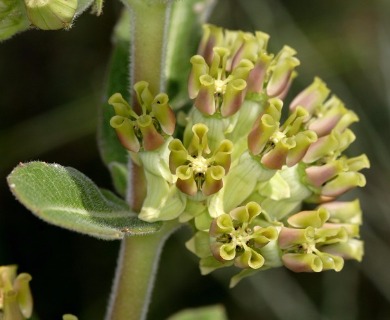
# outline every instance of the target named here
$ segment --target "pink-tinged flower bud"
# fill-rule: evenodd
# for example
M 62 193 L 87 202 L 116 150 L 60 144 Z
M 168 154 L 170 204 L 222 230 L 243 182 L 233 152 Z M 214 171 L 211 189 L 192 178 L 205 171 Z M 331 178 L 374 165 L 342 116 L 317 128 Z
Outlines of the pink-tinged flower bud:
M 214 47 L 222 44 L 223 40 L 223 29 L 220 27 L 215 26 L 210 24 L 206 24 L 204 25 L 203 26 L 203 35 L 198 48 L 198 54 L 204 57 L 209 64 L 211 63 L 213 56 L 213 49 Z
M 161 146 L 167 137 L 174 133 L 176 121 L 175 116 L 171 108 L 168 103 L 169 101 L 167 94 L 160 93 L 154 97 L 149 89 L 149 84 L 143 80 L 135 84 L 134 88 L 136 95 L 136 108 L 140 113 L 138 115 L 124 99 L 121 94 L 117 93 L 113 94 L 107 102 L 114 107 L 116 116 L 111 117 L 110 124 L 116 131 L 118 138 L 123 146 L 128 150 L 134 152 L 138 152 L 142 148 L 147 151 L 155 150 Z
M 247 88 L 248 93 L 254 92 L 256 93 L 260 93 L 263 91 L 263 87 L 267 72 L 269 66 L 273 58 L 273 56 L 268 54 L 264 52 L 265 53 L 261 53 L 257 59 L 254 64 L 254 67 L 250 72 L 247 79 L 248 85 L 248 90 Z
M 346 242 L 342 243 L 338 243 L 330 245 L 324 246 L 320 249 L 324 252 L 337 256 L 339 256 L 345 259 L 352 259 L 356 260 L 360 262 L 361 261 L 364 254 L 364 249 L 363 242 L 359 240 L 355 239 L 350 239 Z
M 317 209 L 319 210 L 302 211 L 289 217 L 287 221 L 292 227 L 299 228 L 305 228 L 311 226 L 317 228 L 319 228 L 323 226 L 325 222 L 329 219 L 330 216 L 327 210 L 323 208 Z
M 332 161 L 323 165 L 306 167 L 305 171 L 306 175 L 306 180 L 313 186 L 318 188 L 322 186 L 322 185 L 336 176 L 340 173 L 348 170 L 348 166 L 344 158 Z
M 287 253 L 282 256 L 282 260 L 284 265 L 290 270 L 294 272 L 321 272 L 323 269 L 323 264 L 321 258 L 316 255 L 312 253 L 305 254 L 295 253 Z
M 328 197 L 337 197 L 353 188 L 358 187 L 362 187 L 366 185 L 366 180 L 363 174 L 356 172 L 342 172 L 334 179 L 325 184 L 321 190 L 321 194 Z
M 272 73 L 267 84 L 266 91 L 268 96 L 275 97 L 282 93 L 289 83 L 291 75 L 295 68 L 300 64 L 299 60 L 295 57 L 296 51 L 288 46 L 284 46 L 272 62 L 268 70 Z
M 345 223 L 337 223 L 331 222 L 333 223 L 325 223 L 323 226 L 324 229 L 336 229 L 341 230 L 341 228 L 345 230 L 347 232 L 347 236 L 350 238 L 352 238 L 359 237 L 360 233 L 360 229 L 359 225 L 355 224 Z
M 303 243 L 310 243 L 314 241 L 315 233 L 315 231 L 313 227 L 308 227 L 304 229 L 296 229 L 292 228 L 282 227 L 281 232 L 280 230 L 279 235 L 278 242 L 281 249 L 288 249 L 292 247 L 301 245 Z
M 337 201 L 325 203 L 319 206 L 326 209 L 330 214 L 330 221 L 337 223 L 345 223 L 358 224 L 358 225 L 362 223 L 362 211 L 360 207 L 360 203 L 358 199 L 352 201 Z
M 264 114 L 262 115 L 256 120 L 252 130 L 248 136 L 248 147 L 251 152 L 255 155 L 260 154 L 268 143 L 273 134 L 278 130 L 279 126 L 279 122 L 281 114 L 282 105 L 283 105 L 282 101 L 278 99 L 269 99 L 269 105 Z
M 332 153 L 339 148 L 340 144 L 341 137 L 338 132 L 333 130 L 329 135 L 320 138 L 309 147 L 305 155 L 302 160 L 306 163 L 311 163 L 316 161 L 321 158 L 325 157 L 327 155 Z
M 330 133 L 339 123 L 342 118 L 348 113 L 353 112 L 346 109 L 343 103 L 335 96 L 333 96 L 323 104 L 317 106 L 314 111 L 313 116 L 309 123 L 308 128 L 316 132 L 318 136 L 322 137 Z M 339 127 L 336 131 L 342 132 L 346 127 L 345 125 L 343 128 Z
M 319 78 L 315 78 L 312 84 L 305 89 L 294 98 L 289 107 L 293 111 L 299 106 L 303 107 L 310 113 L 308 114 L 313 114 L 316 108 L 322 104 L 325 100 L 329 94 L 330 90 L 327 88 L 325 83 Z

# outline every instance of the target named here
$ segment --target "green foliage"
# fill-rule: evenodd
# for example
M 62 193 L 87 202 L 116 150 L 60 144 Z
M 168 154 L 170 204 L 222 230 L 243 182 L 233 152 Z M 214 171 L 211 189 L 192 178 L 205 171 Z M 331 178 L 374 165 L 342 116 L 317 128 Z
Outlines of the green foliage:
M 138 235 L 152 233 L 158 230 L 160 225 L 147 223 L 138 219 L 125 202 L 106 190 L 101 190 L 87 177 L 75 169 L 54 164 L 49 164 L 41 162 L 31 162 L 17 166 L 8 177 L 8 182 L 11 189 L 16 198 L 41 219 L 58 226 L 95 237 L 108 240 L 121 239 L 128 235 Z

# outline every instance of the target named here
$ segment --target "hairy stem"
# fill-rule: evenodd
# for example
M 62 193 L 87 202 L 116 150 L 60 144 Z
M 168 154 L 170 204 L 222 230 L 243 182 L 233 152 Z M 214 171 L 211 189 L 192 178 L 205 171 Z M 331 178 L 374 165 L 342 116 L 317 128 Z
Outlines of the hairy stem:
M 167 237 L 177 227 L 177 222 L 166 222 L 159 232 L 153 234 L 126 238 L 122 241 L 119 256 L 110 302 L 106 316 L 106 320 L 140 320 L 145 319 L 149 303 L 158 263 L 162 247 Z M 163 60 L 165 60 L 166 26 L 169 15 L 170 1 L 152 0 L 125 0 L 131 13 L 131 43 L 130 92 L 135 82 L 143 80 L 149 82 L 149 88 L 153 94 L 157 94 L 163 89 L 164 83 Z M 142 167 L 134 163 L 129 158 L 129 177 L 127 195 L 127 200 L 134 211 L 140 211 L 146 192 L 146 182 Z M 141 110 L 135 110 L 138 114 Z M 134 108 L 138 105 L 133 103 Z
M 147 310 L 149 304 L 159 258 L 163 245 L 170 234 L 177 226 L 177 222 L 170 222 L 165 224 L 159 232 L 150 235 L 142 236 L 129 237 L 122 241 L 120 251 L 114 284 L 109 308 L 105 320 L 142 320 L 146 318 Z

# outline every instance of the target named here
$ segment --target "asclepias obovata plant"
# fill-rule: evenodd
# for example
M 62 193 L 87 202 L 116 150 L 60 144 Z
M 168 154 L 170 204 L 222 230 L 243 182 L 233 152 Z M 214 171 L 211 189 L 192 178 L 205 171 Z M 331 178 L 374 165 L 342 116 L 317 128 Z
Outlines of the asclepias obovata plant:
M 106 105 L 102 107 L 99 140 L 101 155 L 111 174 L 116 193 L 100 189 L 88 178 L 76 169 L 40 162 L 24 163 L 15 168 L 8 178 L 10 188 L 18 200 L 43 220 L 68 229 L 102 239 L 122 241 L 119 262 L 106 319 L 145 319 L 156 265 L 164 242 L 171 233 L 183 224 L 192 226 L 194 234 L 185 246 L 198 257 L 201 274 L 207 274 L 219 268 L 230 267 L 237 271 L 230 283 L 232 287 L 244 278 L 260 271 L 283 266 L 295 272 L 341 271 L 346 259 L 362 260 L 363 244 L 359 237 L 359 227 L 362 221 L 359 201 L 337 201 L 338 197 L 353 188 L 365 186 L 365 178 L 359 171 L 370 166 L 366 156 L 347 157 L 344 152 L 356 138 L 349 126 L 359 119 L 339 98 L 331 94 L 324 82 L 317 78 L 290 101 L 285 100 L 300 63 L 293 48 L 286 46 L 276 53 L 268 52 L 269 35 L 259 31 L 255 33 L 229 30 L 207 24 L 203 25 L 201 38 L 195 56 L 181 49 L 207 10 L 207 1 L 160 1 L 124 0 L 125 12 L 116 29 Z M 74 18 L 91 4 L 100 13 L 102 2 L 61 0 L 2 1 L 7 10 L 0 12 L 14 28 L 1 28 L 3 39 L 32 25 L 42 29 L 57 29 L 70 26 Z M 28 287 L 18 290 L 2 281 L 0 290 L 15 299 L 4 300 L 3 312 L 22 319 L 30 317 L 22 302 Z

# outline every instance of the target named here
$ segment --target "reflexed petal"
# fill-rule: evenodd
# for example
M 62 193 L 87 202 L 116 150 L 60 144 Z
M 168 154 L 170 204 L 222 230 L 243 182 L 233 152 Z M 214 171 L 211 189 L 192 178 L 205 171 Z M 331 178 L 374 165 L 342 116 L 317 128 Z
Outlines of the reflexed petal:
M 233 115 L 238 111 L 241 106 L 243 102 L 245 97 L 246 81 L 241 79 L 236 79 L 231 81 L 227 84 L 225 93 L 223 96 L 223 100 L 221 108 L 221 113 L 223 117 L 227 117 Z
M 135 134 L 134 130 L 134 126 L 132 122 L 127 118 L 119 116 L 115 116 L 110 119 L 110 124 L 116 131 L 118 138 L 121 143 L 126 149 L 130 151 L 137 152 L 140 150 L 140 144 L 138 139 Z
M 202 193 L 206 196 L 208 196 L 215 193 L 219 191 L 223 186 L 222 178 L 223 178 L 225 174 L 225 169 L 221 166 L 211 166 L 206 172 L 205 176 L 205 180 L 202 186 Z
M 214 157 L 215 164 L 218 165 L 222 166 L 225 170 L 225 174 L 227 174 L 230 168 L 231 160 L 231 154 L 233 150 L 233 143 L 229 140 L 223 140 L 220 144 L 218 148 L 215 152 Z
M 31 317 L 33 309 L 33 301 L 32 294 L 31 292 L 29 283 L 32 279 L 32 278 L 29 274 L 25 273 L 20 273 L 16 278 L 14 282 L 14 288 L 17 293 L 17 299 L 20 310 L 24 317 L 29 318 Z
M 209 70 L 209 68 L 205 60 L 202 56 L 198 55 L 194 55 L 190 60 L 192 67 L 189 77 L 188 84 L 188 90 L 190 99 L 195 99 L 198 94 L 199 90 L 201 86 L 200 79 L 201 76 L 207 74 Z
M 304 163 L 311 163 L 317 160 L 338 149 L 340 145 L 340 140 L 341 138 L 339 133 L 333 130 L 328 136 L 320 137 L 317 141 L 310 145 L 303 159 Z
M 126 117 L 134 116 L 134 112 L 132 111 L 130 106 L 120 93 L 115 93 L 109 98 L 108 103 L 114 107 L 115 113 L 115 114 L 119 116 Z
M 149 150 L 154 150 L 161 146 L 164 142 L 164 138 L 162 136 L 156 129 L 153 123 L 152 118 L 148 115 L 143 115 L 138 118 L 137 121 L 138 126 L 142 134 L 143 144 L 144 149 L 148 151 Z
M 265 166 L 270 169 L 281 169 L 284 164 L 285 166 L 286 162 L 287 156 L 290 149 L 294 148 L 296 145 L 295 141 L 291 138 L 286 138 L 288 139 L 283 139 L 278 142 L 270 151 L 263 155 L 261 159 L 261 163 Z
M 317 136 L 314 131 L 311 131 L 307 130 L 309 131 L 300 132 L 294 137 L 295 143 L 296 141 L 296 146 L 289 150 L 287 155 L 286 162 L 287 167 L 291 167 L 298 163 L 305 155 L 311 144 L 312 144 L 317 141 Z
M 268 142 L 270 138 L 279 127 L 279 122 L 275 121 L 270 115 L 265 114 L 256 121 L 254 126 L 252 130 L 248 136 L 248 146 L 251 152 L 255 155 L 261 153 Z
M 202 75 L 200 78 L 200 87 L 194 104 L 197 109 L 202 112 L 206 114 L 210 115 L 214 114 L 216 110 L 215 97 L 214 98 L 215 90 L 215 80 L 211 76 L 207 75 Z
M 248 92 L 252 92 L 261 93 L 263 90 L 263 86 L 268 66 L 272 60 L 273 56 L 264 52 L 259 55 L 259 57 L 255 63 L 254 67 L 250 72 L 247 79 L 248 89 L 247 87 Z
M 169 143 L 168 148 L 169 148 L 171 152 L 169 158 L 169 166 L 172 173 L 175 173 L 177 168 L 187 162 L 188 153 L 182 143 L 179 139 L 174 139 Z

